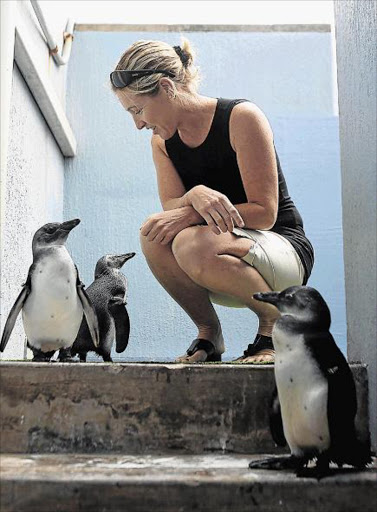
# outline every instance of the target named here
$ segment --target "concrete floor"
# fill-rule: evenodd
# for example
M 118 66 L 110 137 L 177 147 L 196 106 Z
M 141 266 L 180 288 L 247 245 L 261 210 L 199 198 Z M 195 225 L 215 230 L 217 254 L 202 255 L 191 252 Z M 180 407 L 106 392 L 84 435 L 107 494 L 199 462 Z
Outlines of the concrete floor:
M 139 455 L 134 456 L 109 454 L 103 455 L 50 454 L 46 455 L 2 454 L 1 459 L 1 512 L 8 512 L 104 512 L 108 511 L 147 512 L 181 512 L 185 511 L 226 512 L 244 512 L 252 510 L 271 512 L 301 512 L 305 511 L 336 512 L 375 512 L 377 503 L 377 464 L 362 473 L 348 468 L 336 470 L 329 476 L 320 480 L 313 478 L 298 478 L 290 471 L 249 470 L 248 463 L 259 455 L 181 455 L 177 456 Z

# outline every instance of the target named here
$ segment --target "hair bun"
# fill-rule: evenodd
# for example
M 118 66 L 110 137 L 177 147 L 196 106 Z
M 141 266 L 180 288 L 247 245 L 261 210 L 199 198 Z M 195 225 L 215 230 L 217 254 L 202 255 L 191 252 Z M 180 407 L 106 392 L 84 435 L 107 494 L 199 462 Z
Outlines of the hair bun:
M 179 57 L 184 67 L 187 67 L 190 60 L 190 57 L 188 53 L 179 46 L 174 46 L 173 48 Z

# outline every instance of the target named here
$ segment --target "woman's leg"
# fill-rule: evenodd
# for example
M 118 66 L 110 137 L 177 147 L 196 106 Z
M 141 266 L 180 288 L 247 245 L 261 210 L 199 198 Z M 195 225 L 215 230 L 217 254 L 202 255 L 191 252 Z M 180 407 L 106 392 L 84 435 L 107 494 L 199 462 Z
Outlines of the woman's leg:
M 172 252 L 171 244 L 167 245 L 163 245 L 148 241 L 145 236 L 141 236 L 141 246 L 151 271 L 159 282 L 171 296 L 184 310 L 192 320 L 198 329 L 198 338 L 206 339 L 213 342 L 219 354 L 224 351 L 224 344 L 222 336 L 220 321 L 210 300 L 208 290 L 195 283 L 179 266 Z M 206 359 L 206 353 L 201 350 L 191 356 L 190 361 L 194 362 L 198 361 L 202 361 Z
M 271 335 L 272 328 L 278 314 L 275 308 L 268 304 L 255 301 L 252 297 L 253 293 L 260 291 L 270 291 L 269 286 L 255 269 L 240 259 L 247 254 L 253 242 L 248 239 L 237 237 L 228 232 L 217 236 L 204 226 L 195 226 L 184 230 L 176 236 L 171 247 L 149 242 L 142 236 L 142 244 L 143 250 L 152 271 L 163 286 L 190 316 L 199 329 L 199 337 L 213 341 L 215 336 L 221 331 L 218 318 L 208 297 L 208 290 L 236 297 L 256 313 L 259 319 L 259 327 L 258 332 L 265 335 Z M 188 362 L 192 361 L 205 360 L 206 356 L 205 351 L 199 351 L 190 357 L 185 356 L 183 360 Z M 253 356 L 250 362 L 271 361 L 271 356 L 266 357 L 262 356 Z
M 211 291 L 235 297 L 257 314 L 259 322 L 258 333 L 267 336 L 271 336 L 273 326 L 279 314 L 275 307 L 268 304 L 259 302 L 252 298 L 253 293 L 271 291 L 270 287 L 256 269 L 241 259 L 248 253 L 253 243 L 250 239 L 238 237 L 230 233 L 224 233 L 216 236 L 207 226 L 194 226 L 184 230 L 175 237 L 172 246 L 173 253 L 180 267 L 194 282 Z M 260 355 L 253 356 L 243 360 L 247 362 L 273 362 L 273 355 L 266 355 L 264 350 Z

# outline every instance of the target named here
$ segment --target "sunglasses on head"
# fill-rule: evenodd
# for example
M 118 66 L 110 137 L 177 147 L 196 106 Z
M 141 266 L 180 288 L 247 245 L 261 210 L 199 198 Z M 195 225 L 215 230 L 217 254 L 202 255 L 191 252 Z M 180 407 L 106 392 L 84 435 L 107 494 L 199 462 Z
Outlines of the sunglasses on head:
M 110 78 L 112 85 L 116 88 L 122 88 L 126 87 L 139 78 L 148 75 L 160 73 L 168 76 L 172 78 L 175 77 L 173 73 L 167 70 L 151 69 L 143 69 L 139 70 L 118 70 L 114 71 L 110 74 Z

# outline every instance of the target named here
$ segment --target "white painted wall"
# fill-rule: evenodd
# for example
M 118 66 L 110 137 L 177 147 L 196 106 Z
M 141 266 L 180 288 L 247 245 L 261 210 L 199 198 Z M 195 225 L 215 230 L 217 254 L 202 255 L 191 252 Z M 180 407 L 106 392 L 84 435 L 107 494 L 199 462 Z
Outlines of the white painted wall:
M 2 108 L 4 112 L 2 116 L 2 152 L 7 155 L 2 171 L 1 264 L 1 319 L 0 328 L 2 332 L 7 316 L 26 278 L 28 269 L 32 261 L 31 244 L 33 233 L 46 222 L 63 220 L 64 158 L 25 82 L 16 65 L 9 62 L 2 76 Z M 1 1 L 2 15 L 6 13 L 6 32 L 1 36 L 12 40 L 16 26 L 26 35 L 29 43 L 29 49 L 38 68 L 46 75 L 63 106 L 65 105 L 65 92 L 66 68 L 58 68 L 50 56 L 42 33 L 29 1 L 12 1 Z M 25 356 L 24 335 L 21 318 L 19 318 L 5 352 L 1 355 L 1 359 L 19 359 Z M 51 31 L 61 48 L 63 40 L 63 33 L 67 19 L 60 16 L 56 18 L 51 12 L 47 19 Z M 7 47 L 7 57 L 12 56 L 12 47 Z
M 335 1 L 335 11 L 338 73 L 341 158 L 344 240 L 344 250 L 349 358 L 354 361 L 360 361 L 368 365 L 372 443 L 377 447 L 377 346 L 376 247 L 377 230 L 376 217 L 377 129 L 376 109 L 377 81 L 376 73 L 377 27 L 376 18 L 377 2 L 368 0 Z

